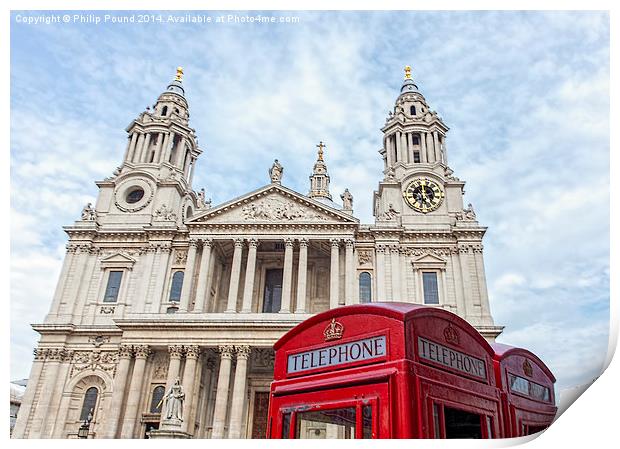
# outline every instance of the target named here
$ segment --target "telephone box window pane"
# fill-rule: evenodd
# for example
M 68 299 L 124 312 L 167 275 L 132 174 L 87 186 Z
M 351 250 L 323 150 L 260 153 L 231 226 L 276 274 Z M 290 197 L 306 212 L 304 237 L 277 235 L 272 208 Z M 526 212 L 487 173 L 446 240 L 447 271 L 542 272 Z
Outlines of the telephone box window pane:
M 161 413 L 163 399 L 165 391 L 165 387 L 161 386 L 157 386 L 153 391 L 152 399 L 150 407 L 150 413 L 156 414 Z
M 282 432 L 282 439 L 288 439 L 290 434 L 290 428 L 291 414 L 289 413 L 285 413 L 284 415 L 283 413 Z
M 87 421 L 89 413 L 94 414 L 94 410 L 96 406 L 98 394 L 98 389 L 95 387 L 91 387 L 87 389 L 85 394 L 83 403 L 80 415 L 80 421 Z
M 490 438 L 494 438 L 492 424 L 492 419 L 491 417 L 487 415 L 486 417 L 487 431 L 487 438 L 492 439 Z
M 360 303 L 370 303 L 372 299 L 371 294 L 372 296 L 372 292 L 371 285 L 372 281 L 370 273 L 366 272 L 360 273 L 359 282 L 359 297 Z
M 103 301 L 106 302 L 117 302 L 119 292 L 123 271 L 110 271 Z
M 266 276 L 264 294 L 263 313 L 276 313 L 280 311 L 282 290 L 283 270 L 281 269 L 270 269 L 266 271 Z
M 447 407 L 444 407 L 444 414 L 446 438 L 451 439 L 467 438 L 478 439 L 482 439 L 481 420 L 481 415 Z
M 356 411 L 354 407 L 346 408 L 297 413 L 295 437 L 298 439 L 354 439 L 356 430 Z
M 434 432 L 434 438 L 438 439 L 441 438 L 440 414 L 440 407 L 437 403 L 433 403 L 433 410 Z
M 170 293 L 169 300 L 172 302 L 176 302 L 180 301 L 181 293 L 184 277 L 184 271 L 177 271 L 173 274 Z
M 437 273 L 433 272 L 423 272 L 423 279 L 424 301 L 425 304 L 439 304 L 438 286 L 437 279 Z
M 362 439 L 372 439 L 372 406 L 362 406 Z

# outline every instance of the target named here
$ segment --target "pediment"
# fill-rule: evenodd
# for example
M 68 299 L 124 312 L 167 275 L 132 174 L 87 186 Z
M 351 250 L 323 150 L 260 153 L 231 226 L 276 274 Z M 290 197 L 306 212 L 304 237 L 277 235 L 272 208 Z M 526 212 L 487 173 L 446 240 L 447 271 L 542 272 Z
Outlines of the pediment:
M 447 262 L 443 259 L 433 254 L 428 253 L 420 256 L 412 261 L 413 265 L 420 267 L 441 267 L 445 266 Z
M 208 210 L 197 215 L 187 222 L 188 225 L 201 223 L 218 224 L 231 224 L 310 223 L 325 224 L 329 223 L 352 224 L 358 224 L 359 220 L 339 210 L 307 197 L 287 188 L 277 184 L 271 184 Z
M 129 256 L 122 253 L 116 253 L 106 257 L 101 260 L 101 266 L 104 268 L 127 268 L 131 269 L 137 260 Z

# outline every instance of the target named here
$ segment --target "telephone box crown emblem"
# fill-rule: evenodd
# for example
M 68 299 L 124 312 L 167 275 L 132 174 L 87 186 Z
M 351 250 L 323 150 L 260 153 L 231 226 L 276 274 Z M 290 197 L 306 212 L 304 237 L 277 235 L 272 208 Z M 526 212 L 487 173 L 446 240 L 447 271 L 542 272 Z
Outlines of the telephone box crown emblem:
M 448 324 L 448 326 L 444 329 L 443 333 L 444 335 L 445 341 L 452 344 L 457 345 L 459 344 L 459 336 L 457 331 L 450 325 L 452 324 Z
M 342 338 L 344 330 L 344 326 L 340 323 L 335 320 L 333 317 L 331 321 L 325 329 L 324 332 L 325 341 L 329 341 L 338 339 Z
M 523 371 L 526 376 L 531 377 L 532 377 L 533 373 L 533 368 L 528 359 L 525 359 L 523 363 Z

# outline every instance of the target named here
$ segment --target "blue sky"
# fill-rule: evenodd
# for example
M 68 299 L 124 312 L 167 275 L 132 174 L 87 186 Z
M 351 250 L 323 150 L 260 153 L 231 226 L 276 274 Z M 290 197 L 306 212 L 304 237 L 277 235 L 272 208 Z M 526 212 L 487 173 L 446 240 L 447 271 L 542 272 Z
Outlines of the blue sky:
M 586 382 L 599 374 L 607 349 L 609 321 L 609 17 L 600 12 L 264 12 L 268 16 L 301 18 L 297 24 L 214 23 L 198 25 L 165 23 L 168 14 L 183 16 L 181 12 L 163 13 L 164 23 L 25 25 L 17 19 L 41 15 L 31 11 L 11 15 L 11 379 L 27 377 L 37 336 L 28 324 L 42 322 L 49 308 L 62 261 L 66 236 L 61 228 L 78 218 L 83 205 L 96 199 L 95 181 L 110 175 L 122 158 L 126 141 L 125 126 L 161 94 L 179 64 L 185 68 L 184 82 L 193 126 L 203 150 L 194 179 L 194 189 L 204 187 L 215 205 L 268 183 L 267 169 L 277 157 L 285 168 L 283 184 L 305 194 L 319 139 L 327 143 L 326 157 L 335 198 L 347 187 L 354 196 L 355 214 L 365 223 L 372 222 L 372 193 L 381 177 L 381 127 L 398 94 L 404 65 L 411 64 L 415 83 L 450 128 L 447 141 L 449 164 L 459 178 L 467 181 L 465 203 L 473 203 L 480 223 L 489 227 L 485 240 L 485 260 L 491 307 L 496 323 L 507 327 L 498 341 L 528 347 L 540 356 L 558 377 L 558 389 Z M 229 13 L 204 13 L 214 18 Z

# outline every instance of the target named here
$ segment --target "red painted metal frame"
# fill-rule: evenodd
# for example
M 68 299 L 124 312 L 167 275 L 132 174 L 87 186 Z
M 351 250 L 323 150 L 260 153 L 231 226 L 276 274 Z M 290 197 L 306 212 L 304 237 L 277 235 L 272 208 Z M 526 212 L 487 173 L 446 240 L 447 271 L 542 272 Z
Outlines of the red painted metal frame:
M 494 342 L 491 346 L 494 350 L 494 369 L 497 383 L 502 391 L 502 404 L 504 420 L 503 425 L 503 432 L 506 437 L 516 437 L 525 435 L 523 426 L 534 426 L 538 428 L 547 428 L 553 421 L 556 414 L 554 384 L 556 379 L 547 366 L 534 354 L 526 349 L 514 347 Z M 511 390 L 508 377 L 509 373 L 521 377 L 549 389 L 549 401 L 540 400 Z M 527 360 L 532 373 L 526 373 L 524 366 Z
M 373 428 L 373 438 L 434 438 L 432 401 L 481 415 L 482 435 L 487 437 L 486 416 L 492 418 L 492 431 L 495 437 L 502 436 L 502 409 L 493 366 L 494 351 L 486 340 L 468 323 L 456 315 L 438 308 L 404 303 L 390 302 L 348 306 L 335 309 L 313 316 L 289 331 L 274 346 L 275 352 L 274 381 L 271 385 L 268 438 L 281 438 L 283 409 L 293 412 L 314 407 L 332 407 L 347 400 L 359 404 L 363 396 L 374 400 L 373 419 L 377 420 L 378 429 Z M 287 374 L 287 360 L 290 355 L 379 335 L 386 335 L 386 355 L 380 359 L 357 361 L 295 373 Z M 419 336 L 446 348 L 483 361 L 486 379 L 480 378 L 453 367 L 429 360 L 420 357 L 417 345 Z M 342 339 L 326 342 L 323 333 L 333 318 L 344 327 Z M 291 415 L 290 435 L 294 435 L 295 421 Z

